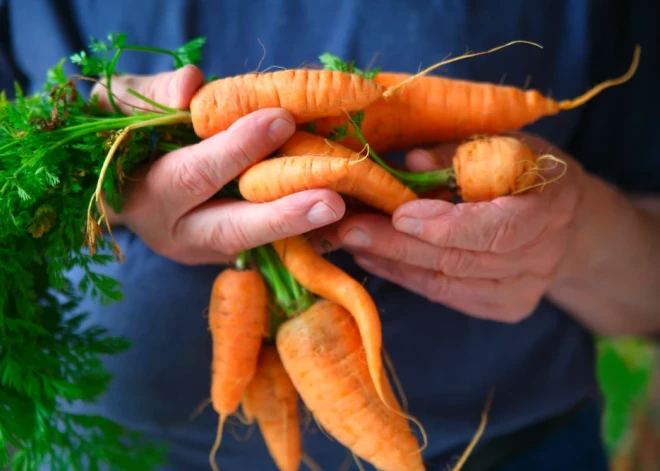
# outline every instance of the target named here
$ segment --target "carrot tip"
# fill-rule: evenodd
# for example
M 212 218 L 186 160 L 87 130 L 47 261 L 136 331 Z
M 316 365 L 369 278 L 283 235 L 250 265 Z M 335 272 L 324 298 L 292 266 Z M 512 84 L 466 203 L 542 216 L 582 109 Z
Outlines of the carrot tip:
M 573 99 L 565 100 L 559 103 L 560 110 L 569 110 L 577 107 L 585 103 L 598 94 L 607 88 L 625 83 L 633 77 L 638 67 L 641 51 L 641 45 L 636 45 L 633 55 L 633 59 L 627 72 L 618 78 L 606 80 L 596 85 L 580 96 Z
M 488 415 L 494 394 L 494 388 L 491 388 L 481 415 L 482 417 L 479 426 L 472 439 L 465 450 L 457 463 L 451 471 L 459 471 L 471 453 L 483 433 L 487 423 Z
M 220 471 L 215 461 L 215 457 L 220 446 L 222 438 L 223 429 L 226 417 L 223 413 L 219 417 L 216 436 L 215 441 L 211 450 L 209 454 L 209 462 L 211 466 L 213 471 Z

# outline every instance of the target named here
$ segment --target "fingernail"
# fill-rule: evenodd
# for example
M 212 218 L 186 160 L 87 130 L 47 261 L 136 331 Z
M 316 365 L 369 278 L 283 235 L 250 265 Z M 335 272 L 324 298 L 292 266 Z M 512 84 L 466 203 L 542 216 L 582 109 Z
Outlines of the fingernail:
M 395 222 L 395 228 L 400 231 L 412 235 L 417 235 L 421 234 L 421 222 L 416 219 L 408 217 L 402 217 Z
M 417 160 L 421 162 L 423 161 L 427 166 L 431 166 L 437 164 L 433 158 L 432 154 L 425 150 L 420 149 L 416 149 L 411 151 L 409 155 L 409 159 Z
M 313 224 L 326 224 L 335 221 L 337 218 L 337 214 L 328 206 L 324 203 L 318 202 L 308 211 L 307 216 L 309 222 Z
M 371 243 L 371 239 L 369 235 L 364 231 L 357 228 L 353 228 L 342 238 L 342 242 L 347 245 L 354 247 L 364 248 L 369 246 Z
M 289 121 L 281 118 L 277 118 L 271 123 L 268 131 L 270 136 L 273 141 L 280 141 L 285 139 L 292 133 L 294 125 Z
M 364 268 L 373 268 L 375 265 L 372 259 L 371 259 L 367 257 L 360 256 L 356 256 L 354 259 L 355 263 Z

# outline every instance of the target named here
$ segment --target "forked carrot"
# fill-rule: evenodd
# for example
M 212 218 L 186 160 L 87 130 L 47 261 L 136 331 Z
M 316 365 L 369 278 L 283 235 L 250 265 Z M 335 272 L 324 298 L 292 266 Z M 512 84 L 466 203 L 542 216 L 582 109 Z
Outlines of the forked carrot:
M 363 343 L 369 372 L 380 400 L 392 408 L 398 407 L 387 396 L 386 391 L 389 386 L 382 359 L 382 338 L 381 325 L 378 310 L 368 291 L 356 280 L 316 252 L 302 235 L 288 237 L 271 243 L 282 263 L 301 286 L 320 297 L 333 302 L 345 308 L 355 319 Z
M 518 130 L 542 118 L 579 107 L 607 88 L 624 83 L 633 77 L 638 65 L 641 49 L 637 46 L 629 70 L 621 77 L 607 80 L 597 84 L 577 98 L 558 101 L 542 94 L 536 90 L 526 90 L 516 87 L 427 75 L 437 64 L 417 74 L 397 72 L 381 72 L 372 79 L 387 89 L 383 97 L 375 101 L 364 109 L 364 119 L 361 126 L 364 136 L 376 152 L 383 153 L 436 144 L 443 141 L 460 141 L 476 135 L 491 135 Z M 314 121 L 315 133 L 328 137 L 335 127 L 348 123 L 345 116 L 322 117 Z M 340 142 L 357 152 L 363 148 L 363 143 L 351 135 Z
M 238 119 L 256 110 L 272 107 L 282 107 L 292 114 L 297 123 L 304 123 L 322 117 L 337 116 L 347 111 L 359 110 L 381 97 L 385 90 L 381 84 L 354 74 L 327 70 L 293 69 L 266 73 L 241 75 L 217 79 L 202 86 L 193 97 L 190 104 L 191 118 L 195 133 L 201 138 L 206 138 L 225 130 Z
M 211 388 L 211 402 L 214 409 L 219 415 L 217 436 L 209 457 L 212 468 L 216 470 L 215 455 L 220 445 L 224 424 L 227 418 L 237 410 L 247 387 L 256 372 L 259 354 L 263 340 L 268 335 L 268 303 L 269 299 L 266 285 L 259 270 L 226 268 L 215 279 L 211 293 L 208 320 L 209 328 L 212 338 Z
M 302 458 L 301 435 L 298 411 L 298 393 L 282 364 L 276 346 L 269 344 L 264 344 L 261 349 L 256 373 L 246 389 L 243 399 L 243 409 L 249 417 L 256 419 L 265 442 L 272 457 L 280 471 L 298 471 Z
M 393 409 L 382 403 L 371 379 L 361 337 L 355 320 L 347 310 L 335 302 L 320 300 L 304 312 L 284 322 L 279 329 L 276 338 L 277 348 L 284 367 L 308 409 L 327 432 L 354 453 L 382 471 L 424 471 L 420 448 L 403 415 L 389 383 L 383 382 L 383 393 Z

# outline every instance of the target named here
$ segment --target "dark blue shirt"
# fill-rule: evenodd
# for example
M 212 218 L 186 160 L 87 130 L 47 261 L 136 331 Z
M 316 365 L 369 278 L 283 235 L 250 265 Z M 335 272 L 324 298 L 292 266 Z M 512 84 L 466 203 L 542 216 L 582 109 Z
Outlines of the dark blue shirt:
M 33 88 L 40 87 L 47 68 L 86 45 L 90 36 L 103 37 L 110 31 L 126 32 L 133 43 L 173 48 L 198 35 L 209 39 L 202 68 L 206 74 L 231 75 L 276 66 L 293 68 L 329 51 L 363 66 L 371 62 L 386 70 L 414 71 L 466 50 L 484 50 L 519 38 L 540 43 L 544 49 L 522 45 L 448 65 L 438 72 L 449 76 L 532 87 L 558 98 L 575 97 L 600 80 L 621 74 L 628 67 L 635 42 L 643 44 L 641 67 L 632 83 L 609 90 L 584 107 L 539 121 L 529 128 L 574 154 L 589 170 L 628 191 L 659 191 L 660 160 L 653 135 L 658 103 L 657 68 L 657 6 L 651 2 L 632 1 L 578 0 L 478 2 L 474 0 L 430 1 L 285 1 L 137 0 L 44 2 L 40 0 L 0 0 L 0 45 L 0 88 L 8 88 L 15 78 Z M 475 432 L 489 387 L 497 389 L 484 439 L 524 427 L 565 410 L 585 397 L 598 397 L 593 340 L 589 333 L 553 304 L 543 301 L 531 317 L 514 325 L 476 319 L 434 303 L 371 275 L 365 283 L 381 310 L 384 342 L 406 395 L 412 415 L 422 420 L 430 443 L 424 454 L 430 469 L 443 469 L 451 455 L 460 452 Z M 75 407 L 79 411 L 100 413 L 169 442 L 172 450 L 170 470 L 208 470 L 207 455 L 214 438 L 217 418 L 210 406 L 192 422 L 188 415 L 208 396 L 211 346 L 204 314 L 212 281 L 222 266 L 181 266 L 154 253 L 128 230 L 116 230 L 116 237 L 127 257 L 126 264 L 109 266 L 102 271 L 122 282 L 125 300 L 104 308 L 89 300 L 81 308 L 91 313 L 90 322 L 107 325 L 112 333 L 128 337 L 135 345 L 129 352 L 106 360 L 115 380 L 98 404 Z M 217 459 L 221 470 L 275 470 L 260 436 L 235 420 L 228 425 Z M 330 441 L 311 420 L 304 430 L 304 450 L 325 469 L 337 469 L 348 453 L 335 441 Z M 130 73 L 149 74 L 170 69 L 170 58 L 153 54 L 126 53 L 118 67 Z M 341 251 L 329 258 L 361 281 L 366 275 Z

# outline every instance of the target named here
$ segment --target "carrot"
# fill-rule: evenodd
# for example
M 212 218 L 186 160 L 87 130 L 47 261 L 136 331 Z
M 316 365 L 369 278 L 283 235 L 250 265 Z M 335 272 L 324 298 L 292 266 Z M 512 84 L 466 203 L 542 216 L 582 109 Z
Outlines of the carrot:
M 211 292 L 208 321 L 213 345 L 211 372 L 211 400 L 213 408 L 219 415 L 217 437 L 209 456 L 211 466 L 216 469 L 214 457 L 220 445 L 222 430 L 227 417 L 238 409 L 245 390 L 256 372 L 259 353 L 262 342 L 268 332 L 268 290 L 260 272 L 252 269 L 243 269 L 227 268 L 216 277 Z
M 255 202 L 267 202 L 303 190 L 315 188 L 327 188 L 355 198 L 372 207 L 391 215 L 398 206 L 418 198 L 416 194 L 375 162 L 341 145 L 302 131 L 297 131 L 291 142 L 285 143 L 280 150 L 280 154 L 289 154 L 261 161 L 244 172 L 239 178 L 239 189 L 243 198 Z
M 394 411 L 378 401 L 378 394 L 371 379 L 359 329 L 354 319 L 345 308 L 334 302 L 326 300 L 319 300 L 303 313 L 284 322 L 279 328 L 276 339 L 277 348 L 284 367 L 306 406 L 326 431 L 355 454 L 382 471 L 415 471 L 424 469 L 419 446 L 406 421 L 399 412 L 401 411 L 389 383 L 383 382 L 383 393 L 394 406 Z
M 377 307 L 366 289 L 355 279 L 317 253 L 314 249 L 302 236 L 298 235 L 275 241 L 271 244 L 277 253 L 283 265 L 304 288 L 320 297 L 338 304 L 348 310 L 355 319 L 362 339 L 369 371 L 380 400 L 393 407 L 386 399 L 387 378 L 385 373 L 381 356 L 382 340 L 381 324 Z
M 381 72 L 372 79 L 386 88 L 383 97 L 373 102 L 364 109 L 364 119 L 361 127 L 364 136 L 376 152 L 383 153 L 436 144 L 442 141 L 460 141 L 476 135 L 491 135 L 518 130 L 538 120 L 582 105 L 606 88 L 626 82 L 634 75 L 639 62 L 640 48 L 636 47 L 630 69 L 621 77 L 599 83 L 577 98 L 558 101 L 542 94 L 536 90 L 525 90 L 515 87 L 426 75 L 434 66 L 418 74 L 391 72 Z M 336 126 L 347 124 L 346 116 L 327 116 L 314 121 L 315 133 L 328 137 Z M 341 143 L 356 151 L 364 147 L 358 138 L 349 136 Z
M 214 80 L 202 86 L 193 97 L 190 106 L 191 117 L 194 130 L 198 137 L 207 138 L 224 130 L 241 117 L 259 109 L 274 107 L 281 107 L 290 112 L 297 123 L 304 123 L 322 117 L 337 116 L 347 111 L 355 111 L 365 107 L 382 96 L 385 90 L 382 85 L 358 75 L 337 71 L 321 70 L 294 69 L 258 74 L 246 74 Z
M 261 349 L 256 373 L 246 389 L 243 399 L 243 409 L 249 417 L 256 419 L 267 447 L 277 466 L 280 471 L 295 471 L 299 468 L 302 455 L 300 426 L 298 415 L 298 393 L 282 364 L 277 350 L 274 345 L 264 344 Z
M 465 141 L 456 148 L 451 167 L 421 173 L 399 172 L 400 178 L 413 180 L 420 177 L 429 177 L 429 180 L 437 179 L 437 190 L 452 190 L 466 202 L 488 201 L 499 197 L 524 193 L 532 188 L 545 186 L 562 178 L 566 171 L 567 165 L 563 160 L 550 154 L 538 155 L 520 138 L 504 135 L 484 136 Z M 553 172 L 557 165 L 561 165 L 563 171 L 559 173 Z M 546 161 L 553 162 L 554 166 L 541 166 Z M 439 194 L 439 197 L 448 198 L 446 194 Z
M 501 196 L 521 193 L 536 185 L 539 168 L 539 157 L 522 140 L 507 136 L 493 136 L 467 141 L 458 147 L 453 158 L 453 172 L 455 176 L 456 190 L 464 201 L 474 202 L 491 200 Z M 557 157 L 552 159 L 561 162 Z
M 350 173 L 351 167 L 356 165 L 358 161 L 337 157 L 310 155 L 284 156 L 267 159 L 252 166 L 241 174 L 238 179 L 239 189 L 242 197 L 251 202 L 268 202 L 299 191 L 310 189 L 327 187 L 344 178 Z

